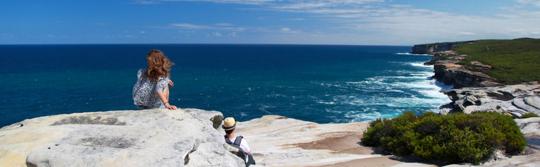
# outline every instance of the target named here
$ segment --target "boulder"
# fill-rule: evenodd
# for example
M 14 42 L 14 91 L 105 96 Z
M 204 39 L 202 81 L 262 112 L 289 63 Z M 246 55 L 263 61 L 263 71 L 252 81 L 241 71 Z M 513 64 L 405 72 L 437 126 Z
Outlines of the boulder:
M 224 147 L 223 132 L 215 129 L 212 120 L 222 118 L 221 113 L 194 109 L 189 109 L 172 111 L 155 109 L 157 110 L 118 111 L 84 113 L 50 116 L 31 119 L 0 129 L 0 164 L 7 166 L 52 166 L 56 167 L 69 166 L 216 166 L 243 166 L 243 161 Z
M 452 102 L 441 107 L 454 112 L 458 111 L 462 111 L 466 113 L 489 111 L 504 113 L 508 113 L 519 118 L 523 114 L 529 112 L 540 114 L 540 110 L 534 106 L 540 101 L 537 94 L 533 91 L 540 89 L 540 84 L 536 83 L 525 83 L 523 84 L 487 87 L 469 87 L 456 89 L 446 92 L 446 93 Z

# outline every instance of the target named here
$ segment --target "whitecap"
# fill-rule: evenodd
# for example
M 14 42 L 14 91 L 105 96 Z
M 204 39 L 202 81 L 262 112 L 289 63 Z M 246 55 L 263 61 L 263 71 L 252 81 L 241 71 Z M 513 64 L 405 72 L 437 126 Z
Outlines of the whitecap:
M 431 68 L 430 69 L 434 66 L 430 65 L 424 65 L 424 62 L 413 62 L 411 63 L 407 63 L 410 65 L 414 67 Z
M 417 110 L 428 111 L 437 111 L 440 106 L 449 102 L 449 98 L 441 92 L 452 88 L 452 86 L 441 83 L 431 78 L 434 74 L 431 66 L 416 61 L 414 62 L 399 62 L 405 65 L 419 67 L 414 70 L 398 70 L 384 72 L 391 75 L 385 75 L 375 76 L 356 81 L 351 81 L 339 83 L 321 84 L 323 86 L 337 88 L 344 88 L 344 94 L 327 96 L 323 99 L 318 99 L 317 103 L 322 104 L 328 107 L 325 111 L 336 113 L 343 115 L 347 119 L 344 121 L 367 121 L 376 119 L 381 117 L 386 118 L 394 117 L 405 111 Z
M 429 54 L 416 54 L 408 52 L 398 52 L 400 53 L 396 53 L 396 55 L 403 55 L 418 56 L 433 56 Z

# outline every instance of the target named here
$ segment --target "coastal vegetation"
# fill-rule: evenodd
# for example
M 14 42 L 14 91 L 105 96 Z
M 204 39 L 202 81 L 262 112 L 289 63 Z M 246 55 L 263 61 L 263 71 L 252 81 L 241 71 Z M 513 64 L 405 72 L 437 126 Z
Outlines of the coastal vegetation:
M 539 117 L 538 116 L 538 115 L 534 113 L 530 112 L 524 114 L 520 117 L 523 118 Z
M 380 147 L 385 151 L 392 154 L 400 156 L 412 156 L 436 163 L 445 164 L 466 162 L 476 164 L 486 160 L 497 150 L 502 150 L 507 154 L 513 155 L 522 152 L 526 144 L 525 138 L 516 124 L 511 117 L 497 113 L 491 112 L 480 112 L 469 114 L 458 113 L 446 115 L 439 115 L 434 113 L 428 112 L 421 115 L 416 115 L 411 112 L 406 112 L 400 116 L 392 119 L 379 119 L 370 123 L 370 127 L 364 132 L 361 143 L 367 146 Z
M 488 73 L 488 75 L 492 76 L 502 83 L 507 84 L 514 84 L 531 81 L 539 81 L 540 79 L 540 67 L 540 39 L 522 38 L 521 39 L 507 40 L 483 40 L 461 43 L 456 45 L 454 49 L 457 53 L 466 55 L 465 60 L 461 63 L 466 66 L 470 66 L 472 61 L 477 61 L 491 66 L 492 68 Z

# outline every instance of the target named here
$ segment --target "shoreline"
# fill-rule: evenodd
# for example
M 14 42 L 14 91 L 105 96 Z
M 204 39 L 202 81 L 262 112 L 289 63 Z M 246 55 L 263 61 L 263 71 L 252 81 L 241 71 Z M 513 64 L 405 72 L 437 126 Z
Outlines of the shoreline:
M 487 74 L 492 67 L 475 61 L 471 61 L 471 67 L 466 68 L 463 62 L 467 55 L 461 55 L 452 49 L 457 45 L 470 43 L 474 41 L 467 41 L 463 42 L 455 42 L 439 43 L 415 45 L 412 49 L 412 53 L 421 54 L 433 54 L 432 59 L 424 64 L 429 65 L 433 65 L 434 70 L 434 74 L 433 78 L 442 83 L 454 85 L 453 88 L 444 92 L 452 102 L 440 106 L 440 113 L 445 114 L 452 112 L 458 112 L 462 111 L 466 113 L 489 111 L 493 111 L 510 115 L 519 118 L 524 114 L 529 113 L 534 113 L 540 115 L 540 82 L 527 82 L 516 84 L 503 84 Z

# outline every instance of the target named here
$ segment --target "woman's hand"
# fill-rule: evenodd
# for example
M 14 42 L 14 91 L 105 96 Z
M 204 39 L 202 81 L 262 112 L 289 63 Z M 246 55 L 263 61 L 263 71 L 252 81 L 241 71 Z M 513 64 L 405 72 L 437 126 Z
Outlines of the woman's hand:
M 167 104 L 166 102 L 165 107 L 166 108 L 170 110 L 175 110 L 178 108 L 176 106 L 172 105 L 171 106 L 168 102 Z
M 169 86 L 173 87 L 174 86 L 174 82 L 171 80 L 169 80 L 168 83 Z

